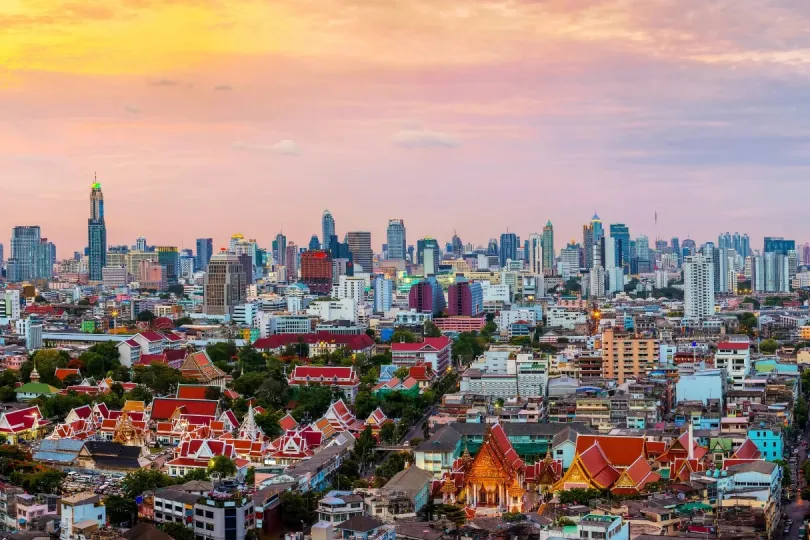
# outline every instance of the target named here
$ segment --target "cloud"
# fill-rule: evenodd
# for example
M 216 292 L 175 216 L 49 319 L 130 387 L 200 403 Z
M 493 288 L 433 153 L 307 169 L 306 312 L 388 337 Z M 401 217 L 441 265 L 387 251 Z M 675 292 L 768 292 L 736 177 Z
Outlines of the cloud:
M 405 148 L 453 148 L 459 146 L 459 141 L 453 136 L 447 133 L 422 129 L 404 129 L 397 132 L 393 135 L 391 140 L 394 145 Z
M 180 81 L 175 80 L 166 78 L 159 78 L 161 79 L 154 80 L 150 82 L 150 85 L 155 86 L 167 86 L 165 87 L 173 86 L 177 86 L 181 84 Z
M 231 145 L 232 148 L 238 150 L 262 152 L 269 152 L 284 155 L 296 155 L 300 153 L 300 149 L 297 143 L 292 140 L 282 140 L 271 145 L 252 144 L 239 141 L 233 142 Z
M 126 111 L 132 114 L 137 114 L 141 111 L 140 110 L 139 108 L 131 105 L 127 105 L 124 107 Z
M 233 87 L 229 85 L 225 84 L 219 84 L 215 86 L 214 85 L 214 90 L 219 91 L 229 91 L 233 90 Z

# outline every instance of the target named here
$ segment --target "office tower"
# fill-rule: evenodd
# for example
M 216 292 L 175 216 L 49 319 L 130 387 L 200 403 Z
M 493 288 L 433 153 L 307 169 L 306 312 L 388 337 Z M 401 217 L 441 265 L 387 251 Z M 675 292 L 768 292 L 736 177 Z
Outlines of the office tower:
M 323 250 L 328 252 L 330 249 L 330 243 L 332 236 L 336 236 L 335 222 L 333 217 L 327 208 L 324 212 L 322 218 L 322 236 L 323 240 L 322 244 Z
M 312 294 L 328 294 L 331 290 L 333 278 L 333 267 L 331 258 L 327 252 L 319 250 L 311 250 L 301 254 L 300 265 L 301 282 L 308 286 Z
M 649 238 L 645 235 L 640 235 L 635 239 L 636 255 L 638 262 L 637 272 L 640 274 L 645 273 L 651 273 L 653 269 L 653 261 L 649 246 Z
M 798 270 L 799 261 L 798 254 L 796 250 L 790 250 L 787 255 L 788 269 L 791 281 L 796 274 Z
M 626 272 L 629 272 L 630 266 L 630 236 L 629 227 L 622 223 L 610 224 L 610 237 L 615 239 L 615 249 L 617 253 L 615 260 L 616 264 L 615 266 L 624 268 Z
M 464 246 L 461 239 L 455 232 L 452 238 L 451 244 L 452 248 L 452 252 L 455 257 L 461 257 L 464 253 Z
M 88 222 L 89 273 L 89 281 L 103 281 L 102 269 L 106 264 L 107 249 L 106 232 L 106 228 L 104 214 L 104 204 L 103 195 L 100 183 L 96 182 L 91 187 L 90 204 L 91 210 Z
M 228 251 L 235 254 L 236 247 L 243 239 L 244 241 L 244 237 L 241 233 L 237 233 L 232 235 L 229 241 L 229 246 Z
M 178 248 L 174 246 L 158 246 L 156 249 L 158 257 L 158 263 L 165 268 L 165 275 L 167 284 L 171 286 L 178 283 L 179 257 Z
M 594 244 L 593 239 L 593 228 L 592 224 L 587 224 L 583 226 L 583 245 L 582 243 L 583 255 L 582 268 L 587 270 L 593 267 L 594 263 L 593 256 L 593 248 Z
M 243 266 L 239 260 L 238 256 L 228 253 L 222 252 L 211 257 L 207 269 L 204 285 L 204 298 L 203 313 L 210 315 L 232 315 L 235 306 L 245 303 L 247 282 Z
M 181 255 L 179 258 L 179 274 L 181 279 L 188 280 L 192 279 L 195 269 L 195 258 L 185 255 Z
M 196 241 L 196 247 L 195 268 L 198 270 L 205 270 L 213 253 L 213 242 L 212 238 L 198 238 Z
M 254 276 L 253 263 L 252 259 L 250 255 L 246 253 L 241 253 L 236 256 L 240 263 L 244 272 L 246 286 L 254 283 Z
M 295 243 L 288 243 L 285 253 L 285 263 L 287 270 L 288 281 L 295 281 L 297 277 L 298 267 L 297 261 L 298 255 L 298 249 Z
M 393 291 L 393 281 L 382 277 L 383 276 L 376 276 L 373 283 L 374 297 L 374 312 L 379 313 L 383 313 L 390 310 L 392 305 Z
M 414 263 L 415 246 L 413 245 L 409 245 L 407 249 L 408 254 L 407 258 L 409 262 Z
M 388 259 L 403 260 L 406 258 L 407 250 L 406 231 L 403 219 L 391 219 L 388 224 L 387 231 Z
M 763 258 L 764 272 L 765 292 L 790 292 L 790 273 L 788 256 L 777 252 L 771 251 L 764 254 Z
M 539 275 L 544 273 L 544 264 L 543 235 L 536 233 L 532 233 L 527 241 L 528 245 L 528 256 L 527 258 L 529 271 L 534 274 Z
M 554 232 L 553 225 L 549 219 L 543 229 L 542 243 L 543 257 L 543 269 L 546 275 L 553 275 L 555 272 L 555 262 L 556 256 L 554 244 Z
M 620 263 L 621 256 L 621 240 L 611 237 L 603 237 L 605 257 L 605 273 L 608 283 L 606 292 L 611 294 L 616 293 L 623 292 L 624 288 L 624 270 Z
M 500 239 L 500 245 L 499 262 L 501 268 L 505 268 L 508 260 L 517 261 L 518 239 L 515 233 L 502 233 Z
M 308 247 L 309 250 L 320 250 L 321 248 L 321 244 L 319 239 L 317 235 L 313 234 L 310 240 Z
M 695 255 L 697 252 L 697 248 L 696 244 L 694 240 L 688 238 L 688 239 L 684 240 L 681 246 L 681 251 L 684 257 L 691 255 Z
M 428 276 L 435 275 L 438 271 L 440 259 L 440 251 L 438 243 L 435 239 L 427 237 L 417 241 L 417 263 L 423 266 L 423 275 Z
M 499 256 L 499 248 L 497 239 L 491 238 L 488 242 L 487 250 L 486 251 L 486 255 L 493 256 Z
M 52 277 L 55 247 L 45 238 L 41 238 L 40 226 L 17 226 L 12 229 L 12 235 L 10 243 L 10 256 L 7 262 L 7 281 L 12 282 L 30 281 L 40 279 L 48 279 Z
M 147 249 L 147 241 L 145 237 L 144 236 L 140 236 L 136 239 L 135 248 L 138 251 L 145 252 Z
M 274 251 L 274 260 L 275 264 L 282 265 L 286 265 L 286 258 L 287 240 L 285 235 L 281 232 L 277 234 L 275 241 L 273 245 Z
M 589 276 L 589 295 L 594 298 L 601 298 L 605 297 L 605 273 L 604 268 L 600 265 L 596 265 L 591 270 Z
M 563 277 L 579 274 L 580 265 L 580 246 L 573 241 L 560 251 L 560 266 Z
M 803 265 L 810 265 L 810 243 L 806 242 L 802 248 L 802 253 L 801 260 Z M 0 257 L 0 262 L 2 262 L 2 257 Z M 1 252 L 1 245 L 0 250 Z
M 714 314 L 714 266 L 711 258 L 701 254 L 697 255 L 687 256 L 684 260 L 684 314 L 686 318 L 696 320 L 704 319 Z
M 448 289 L 448 315 L 455 316 L 478 317 L 483 313 L 483 290 L 480 283 L 463 280 L 450 285 Z
M 764 237 L 764 248 L 763 253 L 778 253 L 786 256 L 790 250 L 795 250 L 795 240 L 786 240 L 782 237 Z
M 352 254 L 356 274 L 358 265 L 362 268 L 362 272 L 369 273 L 373 272 L 373 253 L 371 245 L 371 233 L 367 231 L 352 231 L 347 233 L 346 241 Z
M 604 236 L 604 231 L 602 222 L 598 215 L 599 214 L 594 214 L 590 223 L 592 231 L 594 244 L 599 243 Z
M 680 263 L 682 255 L 678 236 L 671 239 L 671 246 L 672 252 L 676 259 L 676 266 L 680 268 Z

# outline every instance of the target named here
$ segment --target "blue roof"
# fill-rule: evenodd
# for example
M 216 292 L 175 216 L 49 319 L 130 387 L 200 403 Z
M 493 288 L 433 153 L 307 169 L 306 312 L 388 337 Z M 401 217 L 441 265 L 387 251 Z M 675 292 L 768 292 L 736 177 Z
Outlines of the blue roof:
M 51 439 L 45 439 L 41 441 L 39 452 L 49 452 L 53 451 L 62 452 L 79 452 L 86 442 L 70 439 L 59 439 L 55 440 Z
M 77 458 L 78 453 L 59 452 L 39 451 L 32 457 L 36 461 L 42 461 L 64 463 L 70 463 Z
M 380 373 L 379 382 L 385 382 L 391 380 L 394 376 L 395 371 L 397 370 L 399 366 L 391 364 L 393 365 L 380 365 Z

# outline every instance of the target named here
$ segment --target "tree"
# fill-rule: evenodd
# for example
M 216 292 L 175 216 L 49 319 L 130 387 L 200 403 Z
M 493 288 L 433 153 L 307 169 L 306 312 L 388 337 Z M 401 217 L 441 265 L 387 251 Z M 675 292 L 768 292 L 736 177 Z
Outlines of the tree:
M 396 434 L 396 427 L 394 423 L 387 423 L 382 426 L 380 433 L 380 439 L 385 442 L 389 444 L 396 444 L 395 432 Z
M 397 379 L 403 380 L 407 379 L 409 377 L 410 371 L 408 367 L 406 366 L 402 366 L 397 369 L 394 373 L 394 377 L 399 378 Z
M 152 311 L 148 310 L 142 310 L 137 316 L 136 320 L 139 322 L 145 322 L 152 323 L 156 317 Z
M 245 477 L 245 484 L 248 486 L 254 486 L 255 484 L 255 467 L 250 466 L 252 467 L 249 467 L 247 473 Z
M 197 480 L 200 481 L 205 481 L 210 479 L 207 469 L 195 468 L 189 472 L 184 475 L 183 480 L 185 482 Z
M 178 328 L 183 326 L 190 325 L 194 323 L 193 319 L 189 317 L 181 317 L 175 321 L 175 327 Z
M 423 424 L 423 434 L 424 440 L 429 440 L 430 438 L 430 428 L 429 423 L 430 422 L 426 421 Z
M 205 399 L 213 401 L 219 401 L 222 396 L 222 391 L 220 387 L 214 386 L 210 386 L 206 388 L 205 395 Z
M 275 412 L 255 415 L 256 424 L 260 427 L 266 436 L 273 437 L 280 435 L 282 431 L 279 422 L 283 414 L 280 410 Z
M 157 394 L 165 394 L 174 393 L 178 385 L 184 380 L 180 371 L 163 364 L 154 363 L 148 366 L 136 366 L 134 370 L 134 382 L 144 385 Z
M 601 491 L 594 489 L 575 488 L 575 489 L 564 490 L 558 493 L 558 498 L 561 504 L 576 504 L 587 505 L 591 500 L 599 498 L 603 496 Z
M 174 484 L 174 480 L 172 478 L 158 470 L 144 469 L 140 469 L 126 475 L 123 480 L 121 486 L 125 497 L 133 500 L 147 491 L 151 491 Z
M 757 299 L 750 297 L 745 297 L 742 303 L 748 303 L 752 304 L 755 310 L 756 310 L 760 309 L 761 305 L 759 301 Z
M 392 335 L 391 342 L 394 343 L 413 343 L 417 341 L 415 334 L 409 330 L 401 327 L 396 328 Z
M 65 351 L 61 351 L 54 349 L 41 349 L 35 353 L 32 359 L 34 362 L 26 362 L 21 369 L 21 374 L 24 380 L 30 380 L 30 374 L 35 364 L 40 377 L 41 382 L 55 386 L 61 387 L 62 383 L 55 376 L 56 369 L 66 367 L 69 360 L 69 356 Z
M 796 403 L 794 410 L 795 421 L 803 430 L 808 420 L 808 405 L 807 401 L 804 396 L 800 396 Z
M 159 527 L 163 532 L 171 537 L 175 540 L 195 540 L 195 535 L 193 530 L 180 523 L 168 522 L 163 524 Z
M 283 523 L 289 527 L 299 529 L 313 522 L 315 518 L 315 511 L 317 507 L 317 501 L 316 497 L 320 499 L 320 494 L 310 491 L 303 495 L 297 492 L 285 491 L 280 498 L 280 513 Z
M 259 371 L 264 371 L 267 367 L 267 358 L 261 353 L 257 351 L 252 345 L 248 344 L 240 348 L 237 353 L 237 359 L 241 368 L 243 373 Z
M 146 403 L 150 403 L 153 398 L 153 394 L 144 386 L 138 385 L 129 392 L 125 393 L 123 397 L 127 400 L 138 401 L 142 401 Z
M 217 473 L 224 477 L 232 477 L 236 475 L 238 470 L 234 462 L 226 456 L 221 455 L 213 458 L 209 464 L 208 469 L 209 473 Z
M 436 324 L 431 321 L 426 321 L 424 324 L 424 336 L 433 338 L 443 336 L 441 331 Z
M 185 293 L 184 286 L 180 284 L 174 284 L 176 285 L 171 285 L 167 288 L 167 292 L 170 294 L 174 294 L 179 297 L 181 297 L 185 296 Z
M 782 485 L 783 489 L 788 487 L 792 484 L 792 480 L 790 468 L 785 460 L 779 459 L 781 460 L 774 460 L 773 463 L 781 467 L 782 473 Z
M 230 362 L 237 353 L 237 348 L 234 342 L 230 341 L 225 342 L 218 342 L 206 347 L 206 351 L 210 359 L 214 362 L 221 361 Z
M 293 410 L 292 414 L 295 419 L 299 421 L 307 414 L 312 421 L 322 416 L 328 409 L 332 402 L 333 392 L 331 388 L 324 386 L 306 386 L 299 389 L 297 399 L 298 406 Z
M 466 515 L 463 508 L 458 505 L 448 505 L 444 504 L 437 507 L 437 514 L 444 517 L 458 528 L 464 525 L 466 521 Z
M 107 516 L 111 525 L 118 526 L 125 522 L 132 524 L 137 516 L 137 506 L 134 500 L 115 495 L 112 495 L 105 498 L 105 504 Z
M 779 346 L 778 342 L 773 339 L 765 339 L 760 344 L 760 351 L 765 354 L 771 354 L 775 353 Z

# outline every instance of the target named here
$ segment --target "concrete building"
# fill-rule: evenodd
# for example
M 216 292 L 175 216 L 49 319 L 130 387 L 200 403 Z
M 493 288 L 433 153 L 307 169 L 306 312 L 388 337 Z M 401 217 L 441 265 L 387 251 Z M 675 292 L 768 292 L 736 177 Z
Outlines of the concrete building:
M 734 389 L 741 390 L 744 388 L 744 381 L 751 370 L 751 359 L 750 344 L 747 342 L 720 342 L 715 355 L 715 367 L 719 369 L 725 369 Z
M 476 317 L 482 314 L 484 309 L 483 291 L 480 283 L 476 282 L 468 282 L 465 280 L 450 285 L 448 292 L 448 314 L 451 316 L 457 316 Z
M 351 231 L 347 233 L 346 241 L 353 256 L 353 260 L 355 267 L 355 272 L 358 272 L 358 266 L 362 268 L 362 272 L 369 273 L 373 272 L 373 253 L 371 245 L 371 233 L 367 231 Z
M 213 254 L 213 238 L 198 238 L 196 241 L 195 268 L 200 269 L 206 269 Z M 139 248 L 140 252 L 144 250 Z
M 406 228 L 405 230 L 404 220 L 400 219 L 391 219 L 388 224 L 387 231 L 388 259 L 401 260 L 405 260 L 407 253 Z M 371 270 L 368 268 L 367 272 Z
M 128 284 L 128 272 L 124 266 L 120 266 L 118 267 L 104 267 L 102 270 L 102 277 L 103 287 L 106 289 L 120 289 L 126 287 Z
M 657 366 L 659 343 L 657 338 L 650 338 L 619 334 L 612 328 L 605 328 L 602 333 L 603 378 L 616 380 L 618 384 L 622 384 L 628 379 L 635 379 L 646 374 Z
M 93 533 L 105 526 L 106 522 L 106 508 L 98 495 L 91 492 L 85 492 L 62 498 L 61 503 L 60 540 L 74 540 L 84 538 L 89 539 Z
M 695 320 L 702 320 L 714 314 L 714 266 L 711 258 L 703 255 L 693 255 L 684 258 L 684 318 Z
M 209 263 L 205 278 L 204 289 L 204 299 L 203 312 L 210 315 L 231 315 L 235 306 L 244 303 L 246 295 L 246 278 L 243 266 L 236 255 L 221 253 L 212 257 Z
M 333 279 L 333 264 L 327 252 L 323 251 L 308 251 L 301 254 L 300 261 L 300 281 L 308 287 L 313 294 L 328 294 L 331 290 Z
M 393 290 L 393 281 L 380 276 L 376 276 L 373 283 L 374 293 L 374 311 L 378 313 L 383 313 L 388 311 L 392 308 Z
M 604 298 L 606 293 L 605 284 L 605 269 L 600 265 L 595 265 L 591 270 L 589 274 L 589 296 L 596 298 Z
M 719 369 L 713 369 L 699 371 L 691 375 L 681 375 L 676 385 L 676 398 L 678 402 L 693 401 L 701 401 L 704 405 L 708 405 L 708 401 L 720 399 L 722 404 L 726 389 L 726 371 Z

